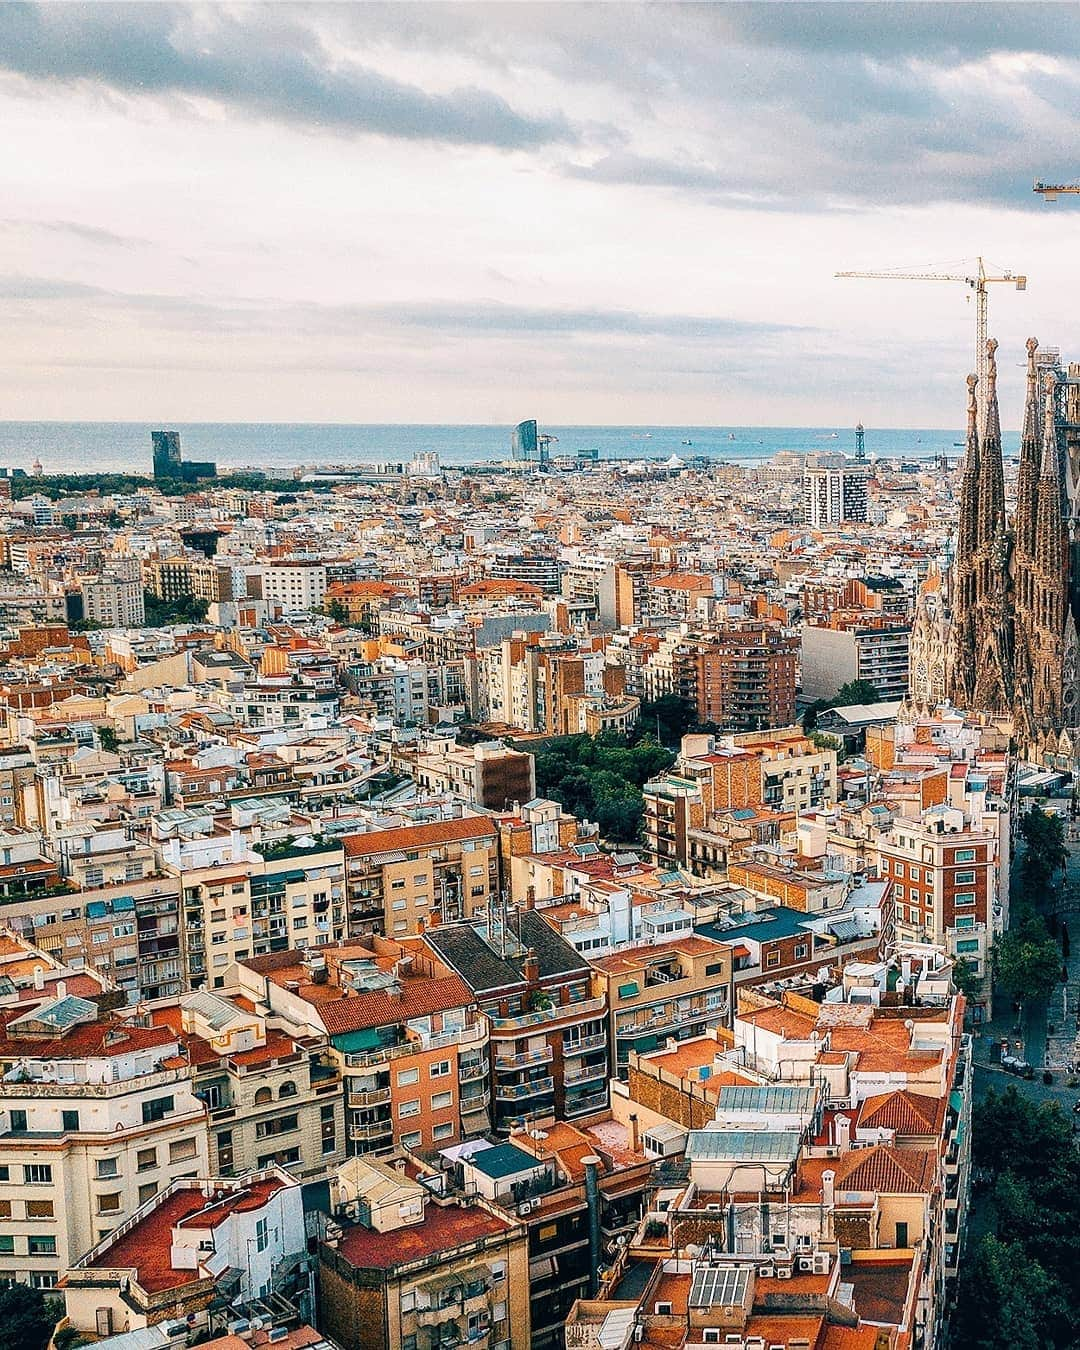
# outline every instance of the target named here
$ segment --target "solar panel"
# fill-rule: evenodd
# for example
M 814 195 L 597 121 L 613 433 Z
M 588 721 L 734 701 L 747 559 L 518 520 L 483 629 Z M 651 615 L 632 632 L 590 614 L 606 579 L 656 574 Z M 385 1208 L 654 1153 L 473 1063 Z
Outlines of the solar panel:
M 749 1267 L 728 1265 L 699 1265 L 694 1271 L 688 1305 L 692 1308 L 704 1308 L 716 1306 L 734 1306 L 744 1302 L 748 1283 Z

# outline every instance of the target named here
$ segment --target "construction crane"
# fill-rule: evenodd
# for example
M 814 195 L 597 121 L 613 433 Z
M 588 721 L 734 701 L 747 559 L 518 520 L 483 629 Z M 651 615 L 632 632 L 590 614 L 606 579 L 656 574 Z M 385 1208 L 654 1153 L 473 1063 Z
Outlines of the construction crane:
M 848 278 L 917 281 L 961 282 L 974 292 L 976 299 L 976 372 L 979 382 L 977 386 L 980 410 L 986 385 L 987 356 L 986 351 L 987 327 L 987 286 L 992 283 L 1010 283 L 1019 291 L 1026 291 L 1027 277 L 1006 271 L 999 275 L 990 275 L 986 272 L 982 256 L 977 258 L 977 269 L 971 274 L 966 275 L 934 272 L 914 273 L 891 271 L 842 271 L 835 274 L 836 278 Z
M 1036 194 L 1042 195 L 1046 203 L 1054 202 L 1059 194 L 1080 194 L 1080 183 L 1058 184 L 1046 183 L 1040 180 L 1035 180 L 1033 189 Z

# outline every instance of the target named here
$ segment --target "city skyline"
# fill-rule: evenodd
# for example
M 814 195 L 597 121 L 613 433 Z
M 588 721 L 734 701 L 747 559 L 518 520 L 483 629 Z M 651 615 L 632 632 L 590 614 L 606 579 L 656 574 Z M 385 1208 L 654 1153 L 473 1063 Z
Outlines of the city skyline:
M 555 424 L 961 426 L 963 374 L 974 365 L 974 315 L 961 286 L 835 281 L 836 269 L 956 267 L 977 254 L 1031 278 L 1024 296 L 999 286 L 990 297 L 991 331 L 1001 340 L 1001 400 L 1007 430 L 1020 425 L 1027 335 L 1071 353 L 1058 298 L 1080 279 L 1068 199 L 1048 208 L 1030 191 L 1033 177 L 1071 178 L 1080 86 L 1080 40 L 1053 6 L 288 6 L 55 6 L 0 9 L 0 110 L 7 128 L 0 288 L 9 314 L 0 391 L 5 419 L 511 423 L 526 413 Z

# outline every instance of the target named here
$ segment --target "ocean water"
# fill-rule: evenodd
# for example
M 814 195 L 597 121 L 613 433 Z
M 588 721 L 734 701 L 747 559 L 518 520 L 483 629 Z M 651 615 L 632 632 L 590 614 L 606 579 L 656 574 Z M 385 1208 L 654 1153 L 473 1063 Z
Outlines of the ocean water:
M 510 427 L 491 426 L 270 423 L 172 423 L 180 431 L 185 459 L 215 461 L 224 468 L 345 465 L 406 461 L 423 451 L 434 451 L 447 466 L 509 459 Z M 779 451 L 841 450 L 853 454 L 856 440 L 851 428 L 544 426 L 558 441 L 550 448 L 554 456 L 598 450 L 600 460 L 704 456 L 721 461 L 759 462 Z M 151 472 L 151 431 L 156 424 L 129 422 L 0 422 L 0 466 L 27 469 L 39 458 L 46 473 Z M 938 430 L 867 429 L 865 439 L 868 456 L 929 458 L 943 452 L 954 458 L 961 454 L 962 431 Z M 1017 453 L 1018 435 L 1005 433 L 1005 454 Z

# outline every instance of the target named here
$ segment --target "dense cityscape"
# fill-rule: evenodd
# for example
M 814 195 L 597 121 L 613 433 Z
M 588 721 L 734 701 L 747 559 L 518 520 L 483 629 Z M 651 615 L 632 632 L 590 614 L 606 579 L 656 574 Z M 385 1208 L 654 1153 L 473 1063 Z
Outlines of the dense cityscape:
M 1031 209 L 1068 221 L 1080 186 L 1057 172 L 1080 127 L 1044 93 L 1080 79 L 1080 34 L 1061 7 L 909 5 L 466 5 L 0 6 L 0 112 L 13 153 L 0 241 L 6 326 L 0 421 L 0 1350 L 1070 1350 L 1080 1336 L 1080 806 L 1080 375 L 1064 299 L 1080 282 L 1068 233 Z M 1032 260 L 1033 279 L 987 260 L 917 263 L 975 238 Z

